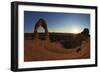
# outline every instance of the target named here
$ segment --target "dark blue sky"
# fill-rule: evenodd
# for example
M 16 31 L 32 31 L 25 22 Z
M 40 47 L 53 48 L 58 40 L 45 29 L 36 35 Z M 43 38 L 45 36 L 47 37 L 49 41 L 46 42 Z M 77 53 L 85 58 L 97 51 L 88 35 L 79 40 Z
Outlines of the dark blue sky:
M 24 11 L 24 31 L 25 33 L 29 33 L 34 32 L 34 28 L 36 23 L 40 18 L 44 18 L 46 21 L 48 28 L 49 32 L 53 32 L 68 33 L 77 33 L 81 32 L 84 28 L 86 28 L 90 29 L 90 14 L 84 14 L 80 13 L 82 14 L 76 13 L 57 13 L 51 12 L 53 13 L 49 12 L 40 12 L 28 11 Z M 44 31 L 43 28 L 38 28 L 40 29 L 37 31 L 42 32 Z

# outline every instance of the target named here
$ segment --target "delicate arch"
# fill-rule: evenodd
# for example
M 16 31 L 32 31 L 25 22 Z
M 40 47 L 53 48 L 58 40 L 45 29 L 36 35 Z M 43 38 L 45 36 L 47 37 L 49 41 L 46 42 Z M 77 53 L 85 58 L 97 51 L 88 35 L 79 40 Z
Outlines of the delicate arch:
M 38 37 L 38 32 L 37 31 L 40 26 L 44 28 L 45 32 L 45 37 L 44 38 L 45 40 L 49 40 L 49 35 L 47 26 L 46 21 L 42 18 L 40 18 L 35 25 L 34 32 L 34 38 L 38 38 L 39 36 Z

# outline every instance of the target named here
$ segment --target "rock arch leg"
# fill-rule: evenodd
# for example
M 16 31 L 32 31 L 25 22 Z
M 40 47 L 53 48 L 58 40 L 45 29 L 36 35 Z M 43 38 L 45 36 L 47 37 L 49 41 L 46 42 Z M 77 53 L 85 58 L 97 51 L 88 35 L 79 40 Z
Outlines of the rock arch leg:
M 36 25 L 34 31 L 33 37 L 34 36 L 33 38 L 38 38 L 39 36 L 37 31 L 38 27 Z

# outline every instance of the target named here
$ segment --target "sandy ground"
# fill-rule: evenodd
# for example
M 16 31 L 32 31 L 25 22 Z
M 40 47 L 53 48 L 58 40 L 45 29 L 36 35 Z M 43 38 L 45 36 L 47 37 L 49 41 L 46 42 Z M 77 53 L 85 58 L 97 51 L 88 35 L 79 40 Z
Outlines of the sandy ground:
M 90 58 L 90 39 L 86 39 L 88 40 L 82 42 L 81 46 L 77 46 L 79 47 L 72 49 L 74 48 L 70 49 L 66 49 L 58 42 L 52 42 L 52 43 L 48 41 L 38 40 L 40 39 L 36 39 L 32 40 L 24 40 L 24 61 L 40 61 L 53 60 L 57 60 L 72 59 L 83 59 Z

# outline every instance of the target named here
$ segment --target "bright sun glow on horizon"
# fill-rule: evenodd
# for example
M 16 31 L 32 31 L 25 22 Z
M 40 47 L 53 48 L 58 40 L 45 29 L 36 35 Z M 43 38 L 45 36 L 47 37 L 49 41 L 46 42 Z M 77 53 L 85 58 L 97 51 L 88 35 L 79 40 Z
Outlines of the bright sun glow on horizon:
M 72 31 L 72 33 L 76 33 L 74 34 L 80 33 L 80 30 L 76 28 L 75 27 Z

